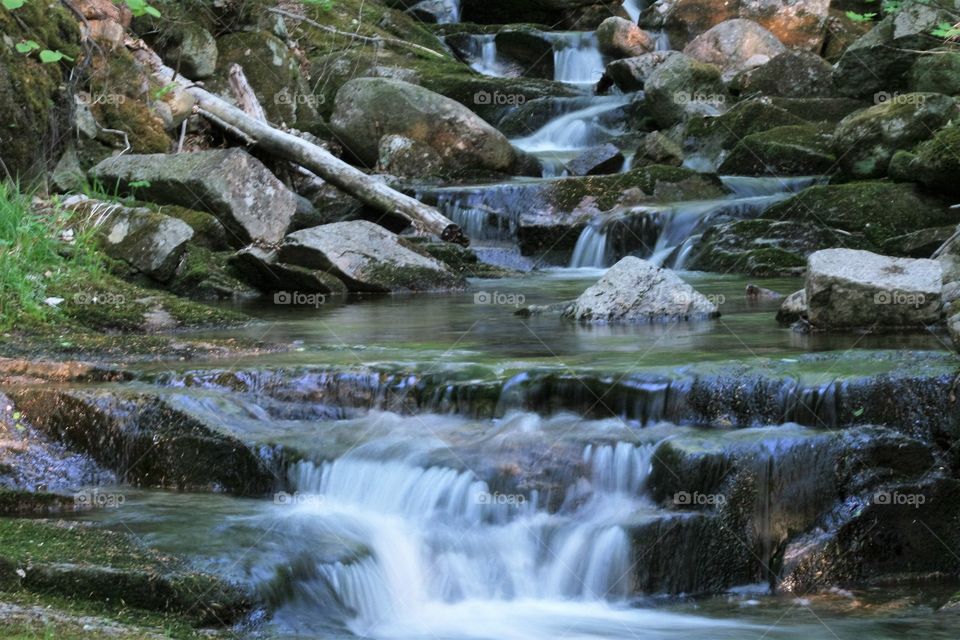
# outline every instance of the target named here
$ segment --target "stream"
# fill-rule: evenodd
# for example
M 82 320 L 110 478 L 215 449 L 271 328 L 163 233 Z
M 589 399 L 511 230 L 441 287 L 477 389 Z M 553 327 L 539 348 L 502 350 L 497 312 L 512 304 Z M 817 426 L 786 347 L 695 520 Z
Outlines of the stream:
M 630 95 L 590 96 L 605 63 L 592 32 L 540 32 L 553 45 L 555 77 L 584 95 L 554 99 L 555 117 L 512 143 L 541 160 L 544 175 L 490 184 L 416 184 L 416 193 L 463 227 L 483 260 L 518 271 L 507 278 L 471 281 L 467 292 L 327 301 L 314 307 L 250 303 L 243 309 L 262 321 L 239 330 L 202 333 L 296 344 L 291 352 L 238 358 L 227 368 L 245 372 L 243 392 L 214 384 L 188 384 L 188 366 L 162 363 L 142 368 L 177 409 L 222 425 L 276 460 L 278 491 L 272 500 L 118 488 L 126 496 L 122 507 L 74 516 L 123 532 L 247 585 L 268 604 L 262 624 L 242 631 L 251 637 L 475 640 L 624 638 L 730 640 L 944 639 L 957 637 L 930 613 L 938 588 L 904 591 L 892 587 L 804 596 L 773 594 L 761 577 L 706 598 L 679 588 L 648 591 L 642 586 L 660 557 L 673 560 L 668 574 L 695 574 L 701 551 L 692 541 L 657 547 L 658 537 L 701 517 L 697 510 L 666 508 L 648 493 L 655 446 L 678 436 L 707 439 L 723 448 L 739 437 L 774 451 L 805 442 L 816 430 L 796 423 L 748 425 L 721 431 L 671 421 L 669 412 L 603 410 L 579 413 L 561 410 L 560 388 L 511 404 L 510 390 L 539 375 L 594 374 L 619 379 L 629 375 L 681 375 L 731 363 L 764 361 L 786 366 L 835 357 L 813 367 L 824 381 L 876 365 L 878 372 L 898 366 L 897 349 L 936 359 L 945 349 L 936 335 L 804 335 L 779 326 L 772 320 L 781 300 L 745 297 L 748 282 L 787 295 L 803 286 L 796 278 L 755 278 L 684 271 L 691 245 L 709 223 L 758 217 L 767 207 L 820 180 L 817 176 L 778 178 L 721 177 L 728 195 L 712 200 L 650 203 L 596 215 L 583 229 L 567 264 L 544 264 L 516 248 L 517 225 L 540 188 L 565 176 L 564 165 L 582 151 L 624 135 Z M 513 314 L 521 306 L 573 299 L 628 253 L 676 269 L 685 280 L 720 304 L 718 322 L 587 327 L 546 317 L 524 319 Z M 402 388 L 404 375 L 447 374 L 470 385 L 489 376 L 504 381 L 489 416 L 426 406 L 339 405 L 326 399 L 305 401 L 315 387 L 294 373 L 303 367 L 351 371 L 390 368 Z M 476 35 L 471 46 L 473 68 L 485 75 L 507 75 L 493 36 Z M 272 392 L 271 371 L 290 382 L 287 396 Z M 222 362 L 189 363 L 193 373 L 225 368 Z M 635 21 L 645 2 L 630 0 L 623 7 Z M 535 468 L 538 482 L 509 483 Z M 652 544 L 652 555 L 636 554 L 637 543 Z M 451 2 L 447 21 L 455 23 L 459 9 Z

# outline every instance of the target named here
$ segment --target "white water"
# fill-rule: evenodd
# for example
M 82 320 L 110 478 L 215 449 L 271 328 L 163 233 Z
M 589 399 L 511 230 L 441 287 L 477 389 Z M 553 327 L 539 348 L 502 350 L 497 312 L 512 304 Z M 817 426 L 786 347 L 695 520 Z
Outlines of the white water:
M 610 241 L 613 224 L 622 228 L 620 232 L 635 236 L 639 254 L 656 264 L 682 270 L 703 230 L 721 218 L 744 219 L 757 217 L 774 204 L 815 183 L 818 177 L 781 178 L 760 178 L 732 176 L 721 178 L 731 193 L 729 197 L 715 200 L 683 202 L 635 207 L 599 217 L 586 227 L 579 237 L 569 264 L 570 268 L 609 267 L 617 256 L 611 255 Z M 644 245 L 643 240 L 651 229 L 656 230 L 656 239 L 652 244 Z
M 633 22 L 637 22 L 642 12 L 646 7 L 649 4 L 647 0 L 624 0 L 623 5 L 624 10 L 627 12 Z
M 605 142 L 623 132 L 619 127 L 605 118 L 628 104 L 631 100 L 627 95 L 595 97 L 590 105 L 557 117 L 531 135 L 512 140 L 514 145 L 527 152 L 541 154 L 556 152 L 583 150 Z
M 320 593 L 329 589 L 349 614 L 346 624 L 357 635 L 387 638 L 432 635 L 476 638 L 551 637 L 561 623 L 581 628 L 582 638 L 607 636 L 600 628 L 614 628 L 645 613 L 625 609 L 625 599 L 631 592 L 631 545 L 624 521 L 639 512 L 656 512 L 643 495 L 654 446 L 620 443 L 586 447 L 582 459 L 587 475 L 574 480 L 558 513 L 549 513 L 538 506 L 536 495 L 496 493 L 469 471 L 421 465 L 384 447 L 378 459 L 367 459 L 355 454 L 326 463 L 299 462 L 289 470 L 292 487 L 313 499 L 290 509 L 290 519 L 313 518 L 321 537 L 333 536 L 346 546 L 364 550 L 354 562 L 332 562 L 316 567 L 316 577 L 294 586 L 300 600 L 317 597 L 316 607 L 322 606 Z M 684 616 L 657 618 L 669 628 L 684 627 Z M 518 615 L 517 627 L 505 616 Z
M 596 36 L 593 32 L 557 32 L 549 33 L 543 32 L 543 36 L 552 42 L 554 51 L 554 80 L 565 83 L 585 85 L 595 84 L 603 75 L 605 64 L 601 54 Z

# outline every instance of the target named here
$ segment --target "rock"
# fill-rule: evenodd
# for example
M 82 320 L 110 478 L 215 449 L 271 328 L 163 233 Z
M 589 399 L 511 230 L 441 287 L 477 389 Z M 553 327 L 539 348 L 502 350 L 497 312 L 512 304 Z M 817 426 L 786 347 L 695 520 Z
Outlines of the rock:
M 605 68 L 605 76 L 623 92 L 631 92 L 643 89 L 646 80 L 654 69 L 671 57 L 679 53 L 675 51 L 655 51 L 638 56 L 611 61 Z
M 724 79 L 732 79 L 736 74 L 751 68 L 763 65 L 787 50 L 777 37 L 753 21 L 744 19 L 731 19 L 716 25 L 694 39 L 683 49 L 683 53 L 703 63 L 714 64 L 722 68 Z
M 960 95 L 960 52 L 948 51 L 938 51 L 930 55 L 917 56 L 915 61 L 910 69 L 907 80 L 908 89 L 913 92 L 920 92 L 939 93 L 954 96 Z
M 954 196 L 960 195 L 960 181 L 956 180 L 960 172 L 960 125 L 952 124 L 937 131 L 930 140 L 925 141 L 915 148 L 907 170 L 907 177 L 917 181 L 929 188 Z
M 913 185 L 874 181 L 866 181 L 845 184 L 813 186 L 790 198 L 771 207 L 764 213 L 764 217 L 773 220 L 806 220 L 854 234 L 861 234 L 877 250 L 891 238 L 920 229 L 956 222 L 956 217 L 942 203 L 923 194 Z
M 700 62 L 683 53 L 670 57 L 651 72 L 645 83 L 646 104 L 651 116 L 663 128 L 667 128 L 694 115 L 716 115 L 725 111 L 728 98 L 727 90 L 721 78 L 720 68 L 716 65 Z
M 456 14 L 457 7 L 454 0 L 423 0 L 411 6 L 407 11 L 412 16 L 426 23 L 439 23 L 456 22 L 453 18 Z
M 746 70 L 735 77 L 733 83 L 741 95 L 762 94 L 760 95 L 800 98 L 830 96 L 833 92 L 832 66 L 816 54 L 804 51 L 786 51 L 773 57 L 766 64 Z
M 461 0 L 461 22 L 471 22 L 483 24 L 506 24 L 529 23 L 552 25 L 583 30 L 594 29 L 606 17 L 611 16 L 611 6 L 594 0 Z
M 649 322 L 705 319 L 719 316 L 717 305 L 688 285 L 673 272 L 635 257 L 625 257 L 608 270 L 598 282 L 590 287 L 561 313 L 564 317 L 583 322 Z
M 846 98 L 792 98 L 774 97 L 769 100 L 771 104 L 801 118 L 811 122 L 824 122 L 837 123 L 849 114 L 866 106 L 862 101 Z
M 669 38 L 672 48 L 681 49 L 698 36 L 721 22 L 738 17 L 739 2 L 735 0 L 657 0 L 645 10 L 640 19 L 640 25 L 649 29 L 665 31 Z
M 782 303 L 778 311 L 776 318 L 777 322 L 782 325 L 789 325 L 800 320 L 805 318 L 807 314 L 806 291 L 804 288 L 788 296 Z
M 387 135 L 380 139 L 379 156 L 376 170 L 399 177 L 411 178 L 426 177 L 442 175 L 443 171 L 443 160 L 433 148 L 425 144 L 400 135 Z
M 725 273 L 743 273 L 758 277 L 795 276 L 801 275 L 805 267 L 807 257 L 815 251 L 839 245 L 848 246 L 862 246 L 866 244 L 845 233 L 833 230 L 816 221 L 806 221 L 762 219 L 740 220 L 720 223 L 710 227 L 694 245 L 687 263 L 689 269 Z
M 515 62 L 519 68 L 521 76 L 533 76 L 553 80 L 555 71 L 553 48 L 553 43 L 546 39 L 541 32 L 530 29 L 502 29 L 495 37 L 498 57 Z
M 908 149 L 929 137 L 931 133 L 944 125 L 960 112 L 952 98 L 939 94 L 915 93 L 893 95 L 887 100 L 865 110 L 851 114 L 841 121 L 834 136 L 833 147 L 841 167 L 847 175 L 859 179 L 883 177 L 887 175 L 889 163 L 896 151 Z
M 959 227 L 952 237 L 943 243 L 931 256 L 940 262 L 943 271 L 945 284 L 949 283 L 960 282 L 960 229 Z
M 279 262 L 276 250 L 268 250 L 251 245 L 239 251 L 231 257 L 230 263 L 246 282 L 262 291 L 269 292 L 336 294 L 346 293 L 347 288 L 338 278 L 324 271 L 311 269 Z
M 832 128 L 819 125 L 800 125 L 779 127 L 746 136 L 734 148 L 720 166 L 718 172 L 728 175 L 812 175 L 826 173 L 834 167 L 836 162 L 830 147 Z
M 749 99 L 737 103 L 724 113 L 718 116 L 694 117 L 687 122 L 684 132 L 684 146 L 688 151 L 716 157 L 720 157 L 720 151 L 732 150 L 741 140 L 750 135 L 770 130 L 779 127 L 802 125 L 806 123 L 804 119 L 776 106 L 769 99 Z
M 201 80 L 211 77 L 217 68 L 218 52 L 216 41 L 209 31 L 198 24 L 187 22 L 177 22 L 171 32 L 167 34 L 167 38 L 163 51 L 163 58 L 167 64 L 192 80 Z
M 212 87 L 229 95 L 228 74 L 231 64 L 237 64 L 241 66 L 256 95 L 271 121 L 294 126 L 302 123 L 304 129 L 318 120 L 318 99 L 304 79 L 298 59 L 284 41 L 267 31 L 240 31 L 219 38 L 217 42 L 219 49 L 217 75 L 217 80 Z
M 929 3 L 906 3 L 897 11 L 886 16 L 867 33 L 847 48 L 836 64 L 834 71 L 834 84 L 842 94 L 852 97 L 869 97 L 879 92 L 889 93 L 904 89 L 907 83 L 907 73 L 917 59 L 915 51 L 932 49 L 940 43 L 939 39 L 930 37 L 929 32 L 942 22 L 954 23 L 952 13 L 956 8 L 951 0 L 935 0 Z
M 140 272 L 160 282 L 167 282 L 172 278 L 183 257 L 188 242 L 194 235 L 192 228 L 181 220 L 142 208 L 131 208 L 115 205 L 109 213 L 105 214 L 101 228 L 101 243 L 106 254 L 114 258 L 123 260 Z
M 511 144 L 502 134 L 461 104 L 423 88 L 400 81 L 381 78 L 357 78 L 343 85 L 337 95 L 331 127 L 360 162 L 373 167 L 378 158 L 381 137 L 392 134 L 401 135 L 431 147 L 442 159 L 446 171 L 455 173 L 471 169 L 504 172 L 509 172 L 516 161 L 516 154 Z
M 831 0 L 739 0 L 739 16 L 757 22 L 780 40 L 785 46 L 795 49 L 816 52 L 820 50 L 828 33 L 827 24 Z
M 295 232 L 287 236 L 280 248 L 278 257 L 280 262 L 325 272 L 343 281 L 351 291 L 378 293 L 456 289 L 464 287 L 464 281 L 439 262 L 405 247 L 397 236 L 377 225 L 366 221 L 353 221 L 330 224 Z
M 922 258 L 929 258 L 948 240 L 952 237 L 955 231 L 955 225 L 947 225 L 923 229 L 890 238 L 882 247 L 884 254 L 903 257 Z
M 940 263 L 934 260 L 924 259 L 893 258 L 865 251 L 845 249 L 829 249 L 814 253 L 809 257 L 805 287 L 809 321 L 815 329 L 883 329 L 916 328 L 934 324 L 940 320 L 940 301 L 943 273 Z
M 652 51 L 655 45 L 651 36 L 634 23 L 629 20 L 618 17 L 610 17 L 603 21 L 596 30 L 596 35 L 601 53 L 614 58 L 626 58 L 639 56 Z
M 106 159 L 90 170 L 91 177 L 100 180 L 110 191 L 116 187 L 121 193 L 134 194 L 139 198 L 162 204 L 172 204 L 210 212 L 218 218 L 231 235 L 233 246 L 242 246 L 251 242 L 272 244 L 280 241 L 286 233 L 296 208 L 296 197 L 261 162 L 241 149 L 235 148 L 170 155 L 162 154 L 143 155 L 131 154 Z
M 615 145 L 609 143 L 586 150 L 565 165 L 569 175 L 574 176 L 601 175 L 618 173 L 623 166 L 624 157 L 620 150 Z
M 636 152 L 633 164 L 637 166 L 652 164 L 672 166 L 679 166 L 683 163 L 684 155 L 679 145 L 661 132 L 656 131 L 647 133 Z

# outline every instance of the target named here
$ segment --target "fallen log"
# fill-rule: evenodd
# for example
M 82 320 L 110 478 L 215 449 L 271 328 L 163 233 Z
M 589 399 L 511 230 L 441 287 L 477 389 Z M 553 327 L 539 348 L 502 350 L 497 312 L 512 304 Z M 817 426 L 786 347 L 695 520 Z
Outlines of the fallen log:
M 159 56 L 142 41 L 128 38 L 125 44 L 139 62 L 152 71 L 153 75 L 165 86 L 172 86 L 189 94 L 194 100 L 198 111 L 218 126 L 239 134 L 249 142 L 271 154 L 299 165 L 307 169 L 376 210 L 399 215 L 407 219 L 418 232 L 436 235 L 445 241 L 468 245 L 469 241 L 460 227 L 433 208 L 394 190 L 334 156 L 315 144 L 277 128 L 248 114 L 185 78 L 163 63 Z

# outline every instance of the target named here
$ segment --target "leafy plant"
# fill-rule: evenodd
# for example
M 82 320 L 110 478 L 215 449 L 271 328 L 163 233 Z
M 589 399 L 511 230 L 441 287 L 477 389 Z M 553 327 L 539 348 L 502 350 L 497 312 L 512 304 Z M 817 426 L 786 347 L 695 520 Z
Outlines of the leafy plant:
M 875 18 L 877 14 L 872 12 L 864 13 L 860 13 L 848 10 L 845 14 L 847 18 L 855 22 L 867 22 L 871 21 Z
M 26 40 L 16 44 L 15 47 L 16 51 L 23 54 L 28 54 L 32 51 L 40 48 L 40 45 L 36 42 L 32 40 Z
M 2 0 L 2 6 L 6 9 L 11 11 L 20 8 L 25 5 L 27 0 Z
M 305 5 L 317 6 L 326 11 L 330 11 L 333 6 L 333 0 L 302 0 Z
M 161 17 L 160 11 L 144 0 L 124 0 L 125 3 L 135 17 L 138 17 L 146 15 L 157 18 Z
M 951 24 L 947 22 L 941 22 L 931 31 L 931 35 L 942 39 L 949 40 L 960 37 L 960 23 L 956 24 Z

